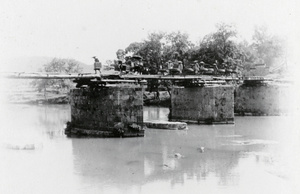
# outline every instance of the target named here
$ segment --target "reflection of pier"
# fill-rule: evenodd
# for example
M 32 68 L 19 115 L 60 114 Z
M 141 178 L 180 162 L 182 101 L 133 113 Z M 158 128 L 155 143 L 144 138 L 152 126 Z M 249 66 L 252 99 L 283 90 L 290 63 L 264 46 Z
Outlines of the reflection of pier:
M 49 106 L 45 105 L 37 108 L 38 113 L 37 120 L 38 125 L 45 126 L 45 131 L 44 131 L 48 136 L 48 137 L 52 139 L 52 138 L 59 137 L 64 135 L 64 128 L 66 124 L 67 121 L 70 120 L 70 115 L 65 113 L 70 113 L 70 107 L 65 105 L 53 105 Z
M 200 184 L 214 181 L 221 186 L 238 185 L 241 177 L 252 173 L 254 177 L 261 174 L 261 169 L 257 168 L 258 163 L 263 165 L 270 166 L 272 158 L 276 160 L 272 155 L 268 155 L 269 152 L 274 153 L 278 152 L 279 145 L 272 142 L 277 142 L 281 135 L 285 133 L 283 127 L 285 118 L 278 119 L 273 117 L 262 118 L 244 117 L 239 117 L 234 125 L 218 125 L 214 126 L 208 125 L 190 125 L 188 131 L 145 130 L 145 138 L 113 139 L 72 139 L 73 154 L 75 159 L 74 164 L 74 169 L 82 178 L 87 179 L 97 188 L 110 187 L 117 188 L 120 190 L 128 191 L 133 187 L 140 189 L 152 183 L 166 183 L 172 186 L 181 185 L 183 184 L 188 185 L 189 180 Z M 253 142 L 253 144 L 244 144 L 236 145 L 236 141 L 245 142 Z M 203 153 L 198 150 L 202 145 L 205 149 Z M 174 153 L 179 153 L 183 157 L 176 157 Z M 276 128 L 269 127 L 271 122 Z M 256 167 L 259 172 L 252 172 Z M 273 131 L 281 132 L 277 134 Z
M 130 187 L 136 187 L 140 188 L 147 183 L 164 181 L 168 182 L 172 185 L 184 183 L 186 180 L 185 175 L 189 179 L 193 179 L 199 181 L 213 177 L 217 177 L 221 184 L 230 184 L 236 181 L 236 175 L 230 171 L 237 165 L 240 156 L 240 150 L 234 150 L 224 149 L 216 132 L 213 128 L 207 128 L 203 129 L 197 128 L 192 131 L 158 131 L 153 130 L 145 132 L 145 138 L 132 138 L 124 140 L 120 139 L 72 139 L 73 153 L 75 159 L 74 166 L 76 172 L 80 175 L 94 183 L 94 186 L 100 188 L 108 185 L 125 191 L 130 189 Z M 205 145 L 206 152 L 200 153 L 196 147 L 201 145 Z M 177 152 L 183 154 L 183 158 L 178 158 L 173 155 Z M 227 129 L 225 134 L 230 135 L 233 131 Z

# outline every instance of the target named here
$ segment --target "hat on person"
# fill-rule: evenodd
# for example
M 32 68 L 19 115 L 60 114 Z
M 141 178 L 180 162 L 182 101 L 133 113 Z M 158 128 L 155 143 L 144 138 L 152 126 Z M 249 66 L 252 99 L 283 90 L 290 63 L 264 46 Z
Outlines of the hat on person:
M 178 63 L 182 63 L 180 60 Z
M 203 61 L 199 62 L 204 64 L 204 62 Z
M 139 55 L 133 55 L 131 58 L 139 60 L 144 59 Z

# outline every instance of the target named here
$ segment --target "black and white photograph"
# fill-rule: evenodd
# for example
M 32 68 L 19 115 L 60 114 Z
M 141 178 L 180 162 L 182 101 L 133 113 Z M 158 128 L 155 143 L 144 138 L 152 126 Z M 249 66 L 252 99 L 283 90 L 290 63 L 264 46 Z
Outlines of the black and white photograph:
M 300 24 L 300 1 L 296 0 L 26 0 L 0 0 L 0 194 L 9 194 L 199 194 L 300 194 Z

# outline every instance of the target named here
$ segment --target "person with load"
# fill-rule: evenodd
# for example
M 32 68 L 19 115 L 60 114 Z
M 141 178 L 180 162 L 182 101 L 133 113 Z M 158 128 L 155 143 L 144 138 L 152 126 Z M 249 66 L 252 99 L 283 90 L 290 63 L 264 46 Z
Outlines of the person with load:
M 183 69 L 183 65 L 182 61 L 179 61 L 178 64 L 178 69 L 180 72 L 181 75 Z
M 219 70 L 218 66 L 219 64 L 217 60 L 215 60 L 215 61 L 212 66 L 213 66 L 213 70 L 214 68 L 213 73 L 214 74 L 218 74 L 218 68 Z
M 207 71 L 207 68 L 203 67 L 205 66 L 205 64 L 202 60 L 199 65 L 199 70 L 201 74 L 205 74 L 203 73 Z
M 170 59 L 168 62 L 168 70 L 173 69 L 174 64 L 173 63 Z
M 226 70 L 225 71 L 226 63 L 224 62 L 221 64 L 220 65 L 218 69 L 218 74 L 225 74 Z
M 144 59 L 140 56 L 138 55 L 134 55 L 130 58 L 133 60 L 133 66 L 131 71 L 135 74 L 141 74 L 142 68 L 143 70 L 143 66 L 142 59 Z
M 96 75 L 98 69 L 99 73 L 100 75 L 101 73 L 101 71 L 102 65 L 98 58 L 95 56 L 91 57 L 94 58 L 94 66 L 95 73 Z
M 200 69 L 197 59 L 196 61 L 195 59 L 193 69 L 194 70 L 194 74 L 197 75 L 199 73 L 199 69 Z
M 176 60 L 175 60 L 173 64 L 173 68 L 171 69 L 169 69 L 169 74 L 172 75 L 177 75 L 181 74 L 181 71 L 179 69 L 180 61 Z M 182 67 L 182 63 L 181 61 L 181 65 Z

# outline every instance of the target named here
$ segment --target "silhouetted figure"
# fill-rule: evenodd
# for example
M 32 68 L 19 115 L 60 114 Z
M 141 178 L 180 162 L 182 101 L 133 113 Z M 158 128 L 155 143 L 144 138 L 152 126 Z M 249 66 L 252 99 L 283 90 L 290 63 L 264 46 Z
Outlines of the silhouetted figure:
M 194 64 L 193 69 L 195 74 L 197 75 L 199 71 L 200 67 L 197 60 L 193 62 L 195 63 Z
M 218 65 L 219 64 L 217 60 L 215 60 L 215 61 L 212 66 L 213 66 L 214 72 L 213 74 L 218 74 L 218 68 L 219 70 Z
M 95 62 L 95 63 L 100 61 L 99 60 L 98 58 L 94 56 L 95 57 L 91 57 L 94 58 Z
M 179 61 L 178 64 L 178 69 L 180 72 L 181 75 L 183 69 L 183 65 L 182 61 Z
M 94 58 L 94 66 L 95 73 L 96 75 L 98 69 L 100 75 L 101 71 L 101 67 L 102 67 L 101 61 L 100 63 L 98 58 L 94 56 L 95 57 L 91 57 Z

